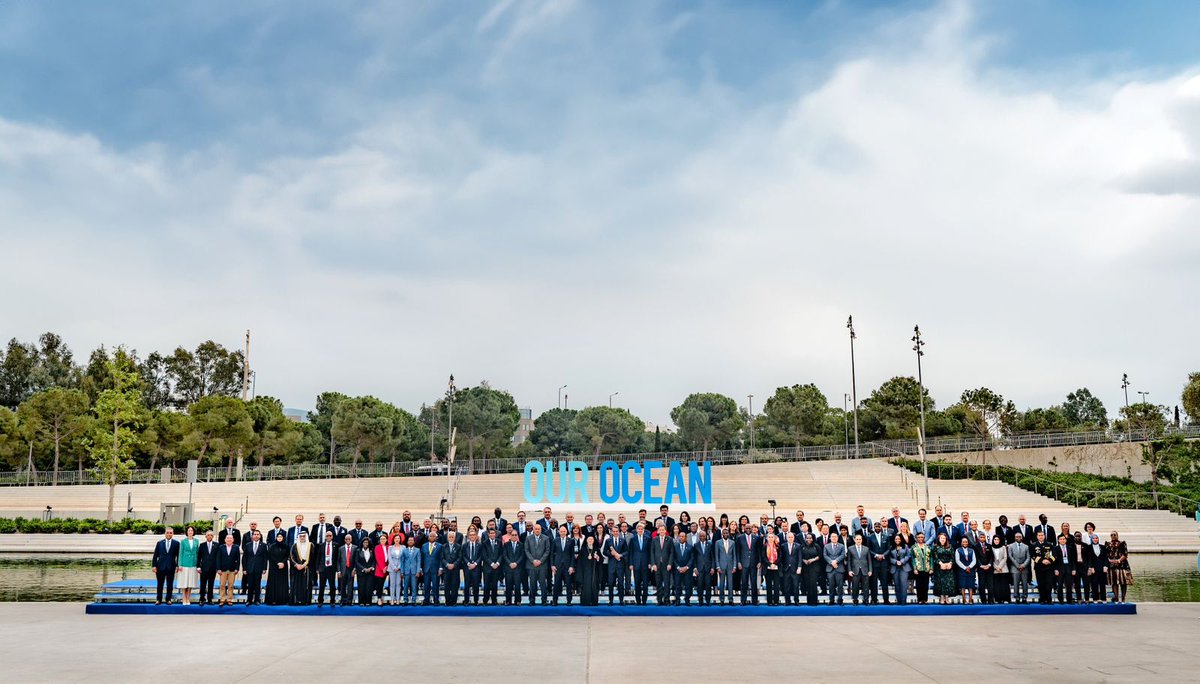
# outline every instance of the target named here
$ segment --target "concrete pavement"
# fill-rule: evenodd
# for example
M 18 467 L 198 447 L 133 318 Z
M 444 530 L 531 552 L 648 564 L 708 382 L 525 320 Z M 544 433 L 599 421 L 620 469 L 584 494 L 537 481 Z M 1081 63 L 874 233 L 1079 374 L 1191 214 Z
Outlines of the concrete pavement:
M 63 681 L 115 682 L 364 681 L 378 677 L 381 666 L 406 682 L 619 682 L 653 680 L 656 684 L 737 681 L 887 681 L 891 682 L 1036 681 L 1194 681 L 1200 669 L 1200 604 L 1140 604 L 1137 616 L 988 617 L 704 618 L 310 618 L 237 616 L 86 616 L 82 604 L 32 604 L 0 603 L 0 657 L 6 682 Z

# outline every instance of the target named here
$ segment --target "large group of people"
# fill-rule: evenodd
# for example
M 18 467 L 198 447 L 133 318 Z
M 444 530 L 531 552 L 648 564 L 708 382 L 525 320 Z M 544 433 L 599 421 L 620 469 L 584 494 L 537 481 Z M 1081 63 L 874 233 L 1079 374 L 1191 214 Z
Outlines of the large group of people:
M 198 589 L 198 604 L 232 605 L 239 590 L 247 604 L 340 606 L 359 605 L 573 605 L 598 605 L 606 594 L 608 604 L 707 605 L 836 605 L 929 603 L 931 594 L 938 603 L 1067 603 L 1124 602 L 1131 579 L 1127 545 L 1114 530 L 1104 542 L 1090 522 L 1074 533 L 1067 522 L 1056 529 L 1043 514 L 1033 526 L 1021 514 L 1013 526 L 1005 515 L 977 522 L 965 511 L 957 523 L 938 506 L 931 518 L 923 507 L 911 523 L 894 507 L 889 516 L 872 520 L 860 505 L 846 524 L 839 513 L 809 522 L 801 509 L 792 521 L 783 516 L 697 517 L 681 512 L 677 521 L 664 505 L 652 521 L 643 508 L 635 518 L 566 514 L 560 522 L 548 506 L 531 522 L 522 510 L 509 522 L 498 507 L 491 519 L 472 518 L 464 533 L 456 519 L 414 521 L 409 510 L 387 530 L 380 520 L 368 531 L 358 519 L 347 529 L 339 516 L 307 526 L 299 514 L 287 529 L 278 515 L 264 533 L 254 521 L 244 533 L 228 518 L 221 529 L 198 538 L 190 525 L 181 540 L 170 527 L 155 547 L 152 562 L 157 582 L 156 603 L 171 603 L 177 588 L 188 606 Z

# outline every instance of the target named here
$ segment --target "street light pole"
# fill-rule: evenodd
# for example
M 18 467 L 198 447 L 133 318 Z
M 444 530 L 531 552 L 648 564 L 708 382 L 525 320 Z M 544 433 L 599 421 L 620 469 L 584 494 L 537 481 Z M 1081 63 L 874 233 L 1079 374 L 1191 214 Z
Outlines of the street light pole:
M 1142 404 L 1147 403 L 1147 398 L 1150 393 L 1151 392 L 1145 391 L 1139 391 L 1136 393 L 1142 396 Z
M 447 468 L 448 484 L 451 480 L 452 461 L 454 450 L 453 411 L 454 394 L 456 390 L 453 373 L 449 376 L 448 388 L 446 394 L 448 401 L 448 438 L 447 461 Z
M 845 439 L 843 458 L 847 457 L 849 453 L 849 405 L 850 395 L 847 393 L 843 393 L 844 400 L 843 405 L 843 416 Z
M 922 341 L 919 326 L 914 325 L 914 335 L 912 339 L 917 358 L 919 391 L 920 424 L 918 445 L 921 458 L 925 493 L 925 506 L 927 510 L 930 503 L 929 485 L 925 438 L 925 415 L 923 397 L 924 391 L 921 359 L 924 353 L 922 348 L 926 344 Z
M 563 408 L 562 397 L 562 390 L 569 386 L 565 384 L 558 389 L 558 408 L 561 409 Z
M 753 405 L 752 401 L 753 399 L 753 395 L 749 393 L 748 398 L 749 428 L 750 428 L 750 447 L 751 453 L 755 448 L 754 418 Z
M 609 395 L 609 408 L 611 409 L 613 405 L 612 401 L 613 397 L 619 395 L 619 391 L 613 393 Z
M 852 367 L 852 396 L 854 416 L 854 430 L 855 458 L 858 458 L 860 454 L 859 445 L 859 433 L 858 412 L 856 392 L 856 376 L 854 346 L 854 342 L 856 338 L 856 333 L 853 324 L 852 314 L 848 319 L 847 326 L 850 338 L 851 363 Z
M 1124 392 L 1125 404 L 1127 409 L 1129 405 L 1128 390 L 1129 384 L 1128 377 L 1127 373 L 1123 373 L 1122 384 L 1121 386 Z

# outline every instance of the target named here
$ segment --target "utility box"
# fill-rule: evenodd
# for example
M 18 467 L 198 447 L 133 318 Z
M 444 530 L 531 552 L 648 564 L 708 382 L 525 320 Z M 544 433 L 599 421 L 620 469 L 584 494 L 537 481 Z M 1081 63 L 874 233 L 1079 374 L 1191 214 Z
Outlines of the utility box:
M 185 524 L 193 519 L 193 505 L 189 503 L 172 504 L 164 503 L 160 505 L 160 518 L 163 525 L 181 528 Z M 182 534 L 182 529 L 176 529 L 178 533 Z

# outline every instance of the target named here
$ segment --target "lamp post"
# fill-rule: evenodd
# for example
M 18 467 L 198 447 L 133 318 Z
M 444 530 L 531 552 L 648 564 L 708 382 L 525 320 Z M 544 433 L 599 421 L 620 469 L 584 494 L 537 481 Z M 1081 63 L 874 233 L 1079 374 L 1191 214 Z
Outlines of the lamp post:
M 613 405 L 613 397 L 619 395 L 619 391 L 612 393 L 609 396 L 609 408 L 611 409 Z
M 753 395 L 749 393 L 748 398 L 749 428 L 750 440 L 750 451 L 753 452 L 755 448 L 754 416 L 753 407 Z
M 843 458 L 847 457 L 849 453 L 849 420 L 848 416 L 849 412 L 849 404 L 850 396 L 848 393 L 844 393 L 843 412 L 843 420 L 844 424 L 845 440 Z
M 1138 391 L 1137 394 L 1141 395 L 1141 403 L 1147 403 L 1147 398 L 1150 392 L 1146 391 Z
M 925 439 L 925 417 L 923 397 L 924 393 L 921 359 L 924 353 L 922 348 L 925 344 L 922 340 L 918 325 L 915 325 L 912 340 L 914 344 L 913 350 L 916 351 L 918 370 L 920 424 L 918 446 L 922 464 L 925 494 L 925 506 L 927 510 L 930 503 L 929 485 Z
M 852 372 L 852 396 L 854 416 L 854 430 L 855 458 L 859 458 L 859 432 L 858 415 L 856 391 L 856 377 L 854 347 L 854 342 L 856 338 L 856 333 L 853 324 L 852 315 L 848 317 L 847 328 L 849 330 Z
M 1129 405 L 1128 390 L 1129 384 L 1128 377 L 1127 373 L 1123 373 L 1122 383 L 1121 386 L 1124 392 L 1125 404 L 1127 409 Z
M 558 389 L 558 407 L 559 409 L 563 408 L 562 399 L 562 390 L 569 386 L 565 384 Z
M 454 394 L 456 390 L 454 377 L 452 373 L 449 378 L 446 394 L 448 402 L 448 436 L 447 459 L 447 470 L 448 482 L 450 482 L 451 476 L 451 468 L 454 450 L 453 411 Z

